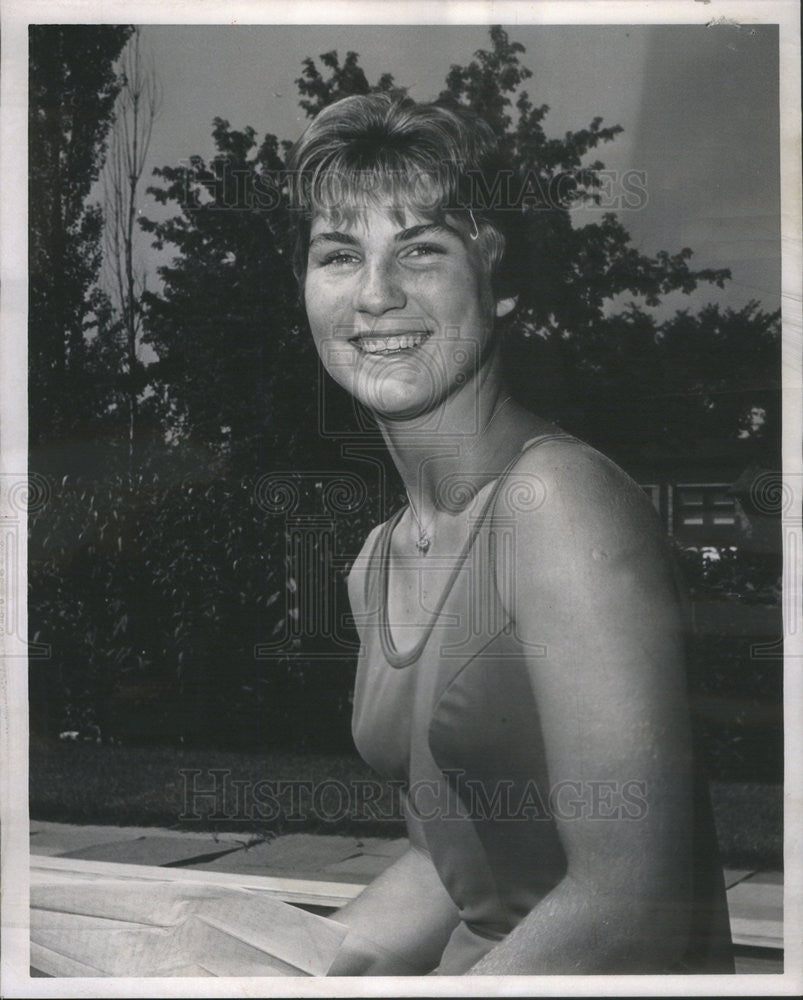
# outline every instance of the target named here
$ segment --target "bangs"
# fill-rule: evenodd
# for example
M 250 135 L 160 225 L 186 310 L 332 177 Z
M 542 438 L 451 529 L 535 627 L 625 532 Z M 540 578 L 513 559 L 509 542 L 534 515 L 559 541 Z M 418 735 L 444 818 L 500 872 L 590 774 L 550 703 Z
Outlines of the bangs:
M 342 148 L 319 160 L 313 173 L 300 180 L 296 194 L 295 204 L 308 222 L 316 215 L 322 215 L 336 223 L 353 224 L 358 217 L 368 209 L 380 210 L 401 225 L 408 211 L 421 219 L 442 222 L 447 212 L 469 208 L 460 204 L 457 172 L 427 155 L 410 155 L 409 149 L 402 152 L 385 143 L 379 149 L 367 140 L 358 147 Z

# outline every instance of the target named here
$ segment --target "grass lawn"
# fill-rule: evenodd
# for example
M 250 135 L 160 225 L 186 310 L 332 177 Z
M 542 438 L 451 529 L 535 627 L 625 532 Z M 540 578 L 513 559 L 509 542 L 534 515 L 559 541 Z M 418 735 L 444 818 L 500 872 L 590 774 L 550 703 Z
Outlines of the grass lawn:
M 189 830 L 236 830 L 279 833 L 298 832 L 360 833 L 369 836 L 399 836 L 405 832 L 398 792 L 380 780 L 356 755 L 318 755 L 278 751 L 261 753 L 62 742 L 32 746 L 30 761 L 30 813 L 32 818 L 64 822 L 165 827 Z
M 317 755 L 275 751 L 263 753 L 46 742 L 33 743 L 30 758 L 30 815 L 37 820 L 117 825 L 158 826 L 190 830 L 239 830 L 256 833 L 321 832 L 396 837 L 405 834 L 398 789 L 378 778 L 356 755 Z M 782 787 L 778 785 L 714 782 L 710 788 L 723 862 L 730 867 L 782 868 Z

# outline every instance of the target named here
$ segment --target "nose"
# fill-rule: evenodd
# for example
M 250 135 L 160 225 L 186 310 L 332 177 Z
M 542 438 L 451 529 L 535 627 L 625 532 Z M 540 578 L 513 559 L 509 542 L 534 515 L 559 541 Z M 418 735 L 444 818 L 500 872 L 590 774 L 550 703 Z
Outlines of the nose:
M 355 294 L 354 304 L 356 311 L 376 316 L 381 315 L 392 309 L 403 308 L 406 303 L 406 296 L 398 276 L 395 272 L 392 262 L 384 261 L 366 262 L 366 264 L 358 278 Z

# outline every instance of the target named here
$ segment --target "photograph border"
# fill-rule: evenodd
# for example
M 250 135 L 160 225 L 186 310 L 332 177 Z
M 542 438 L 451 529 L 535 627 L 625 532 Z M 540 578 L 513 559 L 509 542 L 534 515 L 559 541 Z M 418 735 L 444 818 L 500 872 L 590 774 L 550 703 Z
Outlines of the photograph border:
M 687 24 L 746 23 L 779 24 L 780 35 L 783 453 L 784 475 L 794 511 L 801 510 L 803 475 L 800 448 L 803 438 L 801 280 L 800 22 L 797 0 L 617 0 L 558 0 L 554 2 L 442 3 L 348 0 L 332 3 L 229 2 L 162 0 L 121 0 L 92 4 L 75 0 L 2 0 L 2 16 L 0 254 L 2 277 L 0 364 L 0 475 L 24 481 L 27 474 L 27 27 L 29 23 L 252 24 L 490 24 Z M 2 957 L 0 961 L 0 996 L 204 996 L 214 981 L 214 996 L 252 996 L 526 996 L 542 994 L 575 996 L 748 995 L 795 995 L 803 989 L 803 770 L 803 677 L 799 668 L 803 651 L 802 592 L 803 534 L 799 515 L 784 521 L 784 607 L 785 657 L 784 906 L 785 972 L 780 975 L 410 977 L 382 977 L 369 980 L 237 978 L 115 979 L 31 979 L 28 973 L 28 742 L 26 657 L 18 639 L 4 634 L 0 681 L 0 832 L 2 851 Z M 19 622 L 19 635 L 26 635 L 26 525 L 23 513 L 15 526 L 13 546 L 0 555 L 2 607 Z M 10 513 L 0 506 L 0 519 Z

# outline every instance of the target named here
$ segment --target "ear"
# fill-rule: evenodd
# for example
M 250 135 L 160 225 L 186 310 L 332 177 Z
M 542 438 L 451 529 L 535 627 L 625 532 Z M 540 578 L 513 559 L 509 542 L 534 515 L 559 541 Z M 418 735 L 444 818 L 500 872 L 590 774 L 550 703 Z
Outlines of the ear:
M 499 298 L 496 302 L 496 317 L 501 318 L 511 313 L 516 306 L 518 300 L 518 296 Z

